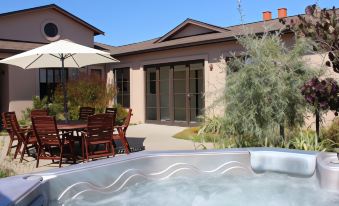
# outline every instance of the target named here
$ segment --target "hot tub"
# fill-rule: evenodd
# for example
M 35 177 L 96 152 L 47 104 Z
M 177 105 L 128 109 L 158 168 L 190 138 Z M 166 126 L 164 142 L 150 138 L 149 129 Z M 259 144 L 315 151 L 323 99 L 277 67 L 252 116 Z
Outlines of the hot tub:
M 339 205 L 339 166 L 336 162 L 337 158 L 335 153 L 322 153 L 270 148 L 246 148 L 242 149 L 235 149 L 204 151 L 160 152 L 139 152 L 124 156 L 115 157 L 43 172 L 5 178 L 0 180 L 0 205 L 139 205 L 276 205 Z

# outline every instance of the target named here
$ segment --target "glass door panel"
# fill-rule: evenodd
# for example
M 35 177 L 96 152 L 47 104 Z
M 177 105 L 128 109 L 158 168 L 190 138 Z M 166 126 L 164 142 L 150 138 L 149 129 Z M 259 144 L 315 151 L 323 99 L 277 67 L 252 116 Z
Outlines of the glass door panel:
M 156 85 L 156 68 L 148 68 L 146 72 L 146 119 L 149 120 L 157 120 L 157 110 Z
M 146 120 L 155 120 L 161 122 L 197 122 L 199 116 L 203 114 L 204 104 L 204 98 L 203 94 L 204 90 L 204 65 L 202 61 L 197 63 L 173 64 L 153 66 L 146 69 Z
M 160 94 L 160 120 L 163 121 L 170 121 L 169 102 L 169 96 L 170 86 L 169 81 L 170 71 L 171 67 L 169 66 L 161 66 L 163 67 L 159 67 L 159 80 L 160 90 L 159 88 Z
M 174 121 L 185 121 L 187 120 L 186 113 L 187 113 L 186 109 L 187 93 L 186 94 L 187 86 L 187 69 L 186 65 L 174 65 L 173 70 L 173 86 L 174 106 Z
M 203 114 L 204 102 L 204 98 L 203 94 L 204 90 L 204 83 L 203 72 L 204 66 L 203 68 L 203 63 L 193 63 L 195 64 L 190 64 L 190 69 L 189 74 L 190 72 L 189 79 L 189 101 L 190 101 L 189 105 L 190 109 L 189 108 L 190 117 L 190 121 L 193 122 L 197 122 L 198 120 L 198 116 L 202 115 Z

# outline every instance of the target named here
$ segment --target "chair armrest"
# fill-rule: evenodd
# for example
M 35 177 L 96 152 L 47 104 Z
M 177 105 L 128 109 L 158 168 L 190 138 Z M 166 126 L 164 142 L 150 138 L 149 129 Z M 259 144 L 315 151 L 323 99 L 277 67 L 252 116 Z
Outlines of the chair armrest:
M 25 133 L 32 132 L 33 131 L 32 128 L 20 128 L 20 131 L 17 133 L 22 133 L 20 134 Z

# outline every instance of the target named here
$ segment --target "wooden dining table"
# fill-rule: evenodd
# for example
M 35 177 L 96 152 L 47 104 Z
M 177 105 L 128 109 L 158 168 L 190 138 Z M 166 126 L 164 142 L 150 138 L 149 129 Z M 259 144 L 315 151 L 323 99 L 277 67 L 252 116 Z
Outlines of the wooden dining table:
M 87 121 L 81 120 L 69 120 L 67 121 L 63 120 L 61 121 L 57 121 L 57 129 L 63 131 L 82 131 L 86 129 L 87 125 Z

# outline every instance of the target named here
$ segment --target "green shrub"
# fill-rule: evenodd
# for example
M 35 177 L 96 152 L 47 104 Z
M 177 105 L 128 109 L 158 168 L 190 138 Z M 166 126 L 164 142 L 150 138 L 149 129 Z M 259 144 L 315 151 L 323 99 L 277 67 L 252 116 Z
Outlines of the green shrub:
M 304 150 L 309 151 L 307 150 L 314 151 L 330 151 L 334 148 L 335 144 L 332 140 L 323 138 L 323 139 L 319 141 L 315 132 L 313 131 L 305 130 L 307 131 L 300 131 L 299 134 L 294 137 L 291 141 L 292 148 L 297 149 Z
M 9 169 L 0 168 L 0 178 L 8 177 L 11 176 L 15 175 L 14 171 Z
M 329 127 L 324 129 L 322 132 L 324 140 L 325 139 L 329 139 L 336 143 L 338 147 L 339 145 L 339 119 L 337 116 Z
M 79 109 L 86 106 L 95 108 L 97 113 L 103 113 L 105 109 L 116 95 L 116 91 L 114 85 L 107 85 L 106 82 L 95 76 L 80 75 L 79 78 L 72 80 L 68 81 L 67 85 L 68 101 L 68 108 L 71 121 L 78 119 Z M 19 122 L 24 125 L 30 124 L 30 113 L 32 109 L 48 109 L 50 115 L 57 116 L 55 117 L 59 120 L 65 119 L 63 111 L 64 109 L 63 102 L 64 104 L 62 86 L 58 85 L 55 91 L 54 95 L 49 102 L 47 97 L 41 99 L 37 96 L 32 98 L 33 100 L 33 108 L 27 108 L 23 113 L 23 119 Z M 122 123 L 122 119 L 127 116 L 127 112 L 122 109 L 120 105 L 117 105 L 118 111 L 118 115 L 117 120 Z
M 95 108 L 97 113 L 102 113 L 116 95 L 116 88 L 112 85 L 107 85 L 107 82 L 96 76 L 81 75 L 76 79 L 68 81 L 67 86 L 68 107 L 70 119 L 78 119 L 78 115 L 80 107 L 91 107 Z M 59 119 L 64 119 L 63 114 L 63 92 L 62 87 L 60 84 L 55 91 L 54 95 L 52 99 L 52 103 L 49 107 L 56 114 Z

